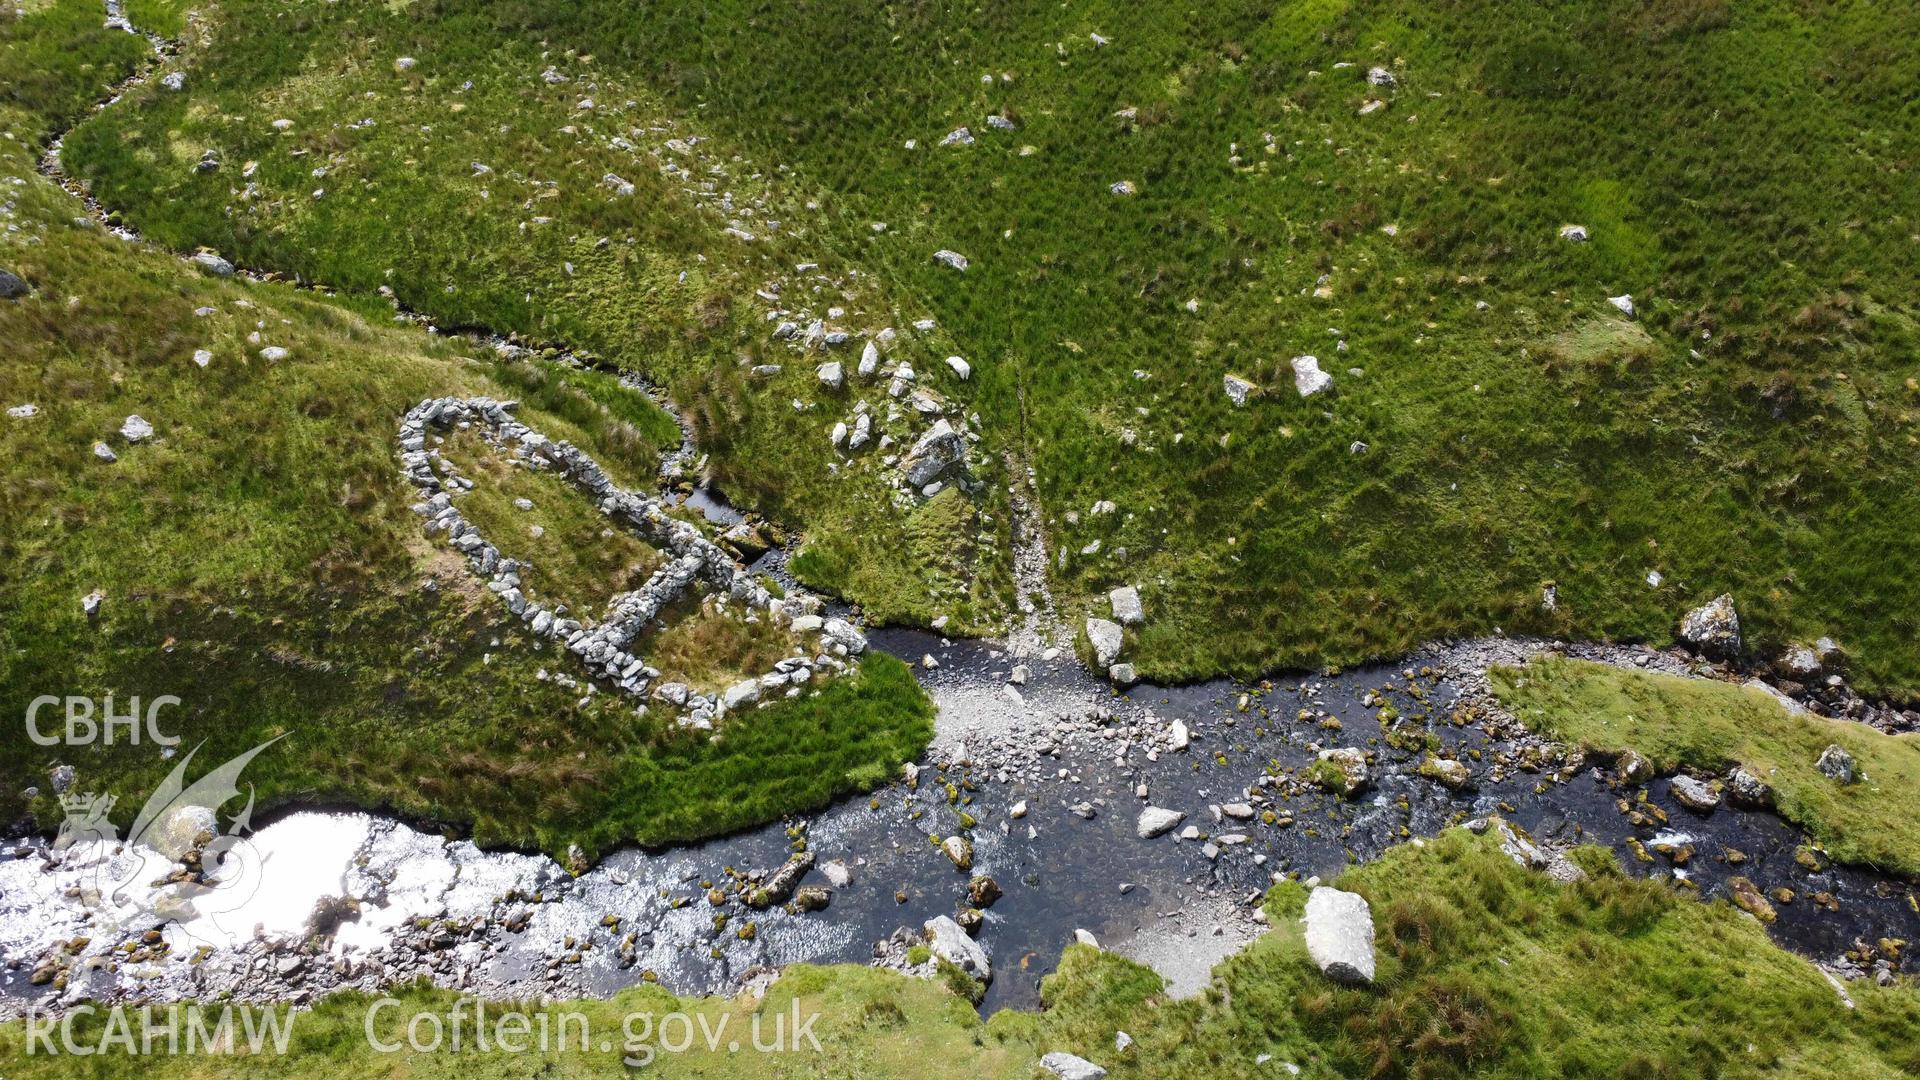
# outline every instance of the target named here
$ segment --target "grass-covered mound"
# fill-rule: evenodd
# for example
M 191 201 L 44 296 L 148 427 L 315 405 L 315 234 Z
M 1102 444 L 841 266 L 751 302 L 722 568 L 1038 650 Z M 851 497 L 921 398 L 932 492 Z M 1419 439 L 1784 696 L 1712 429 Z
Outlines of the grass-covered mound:
M 1376 929 L 1379 972 L 1373 988 L 1339 989 L 1321 975 L 1305 954 L 1297 923 L 1304 893 L 1297 885 L 1281 886 L 1267 902 L 1276 929 L 1216 969 L 1216 986 L 1201 998 L 1172 1003 L 1154 972 L 1113 954 L 1073 945 L 1043 987 L 1046 1009 L 1040 1013 L 1001 1012 L 984 1021 L 944 986 L 851 966 L 789 968 L 762 1000 L 681 999 L 644 985 L 611 999 L 521 1006 L 528 1013 L 582 1014 L 614 1047 L 509 1056 L 474 1048 L 471 1003 L 461 1052 L 377 1054 L 369 1050 L 363 1025 L 369 998 L 356 994 L 330 998 L 296 1020 L 289 1056 L 275 1060 L 143 1057 L 143 1075 L 159 1077 L 287 1076 L 598 1076 L 619 1069 L 624 1016 L 682 1010 L 695 1015 L 695 1033 L 728 1027 L 714 1051 L 698 1036 L 687 1054 L 660 1053 L 647 1068 L 660 1076 L 926 1076 L 1035 1078 L 1042 1053 L 1069 1050 L 1104 1066 L 1113 1078 L 1273 1077 L 1291 1062 L 1307 1077 L 1703 1077 L 1769 1075 L 1864 1078 L 1910 1075 L 1920 1064 L 1910 1033 L 1920 1021 L 1920 998 L 1911 987 L 1848 986 L 1857 1008 L 1849 1010 L 1816 968 L 1774 946 L 1757 923 L 1723 903 L 1703 904 L 1656 883 L 1623 877 L 1603 850 L 1579 852 L 1593 878 L 1568 886 L 1515 866 L 1487 840 L 1455 830 L 1421 848 L 1399 847 L 1380 863 L 1350 871 L 1338 883 L 1369 898 Z M 20 1024 L 0 1025 L 0 1058 L 14 1077 L 110 1075 L 127 1060 L 116 1055 L 85 1061 L 25 1056 Z M 798 998 L 801 1016 L 816 1012 L 820 1053 L 756 1054 L 744 1037 L 757 1011 L 767 1035 Z M 447 1016 L 456 995 L 416 988 L 378 1015 L 374 1033 L 388 1043 L 421 1011 Z M 76 1027 L 84 1041 L 100 1036 L 98 1018 Z M 1134 1041 L 1125 1052 L 1114 1049 L 1119 1030 Z M 725 1042 L 738 1033 L 743 1049 L 730 1055 Z
M 480 841 L 546 849 L 688 838 L 771 820 L 889 776 L 930 738 L 930 706 L 898 663 L 880 657 L 816 697 L 734 717 L 717 742 L 697 742 L 615 692 L 587 695 L 576 659 L 527 633 L 442 539 L 425 536 L 399 469 L 396 426 L 408 407 L 430 395 L 515 397 L 528 424 L 587 448 L 623 484 L 651 484 L 660 451 L 680 438 L 672 418 L 612 378 L 528 361 L 506 363 L 466 343 L 395 324 L 386 303 L 221 278 L 76 222 L 81 204 L 33 172 L 41 141 L 131 67 L 140 38 L 99 28 L 99 9 L 63 1 L 0 16 L 0 177 L 6 178 L 0 264 L 34 287 L 28 297 L 0 302 L 0 404 L 35 410 L 0 421 L 0 708 L 17 726 L 0 744 L 0 820 L 60 823 L 47 769 L 75 765 L 79 790 L 116 793 L 123 827 L 176 762 L 119 729 L 111 746 L 36 746 L 23 728 L 30 701 L 43 695 L 113 698 L 117 714 L 170 694 L 182 703 L 158 712 L 159 729 L 201 749 L 195 773 L 284 733 L 245 773 L 265 808 L 293 801 L 348 801 L 466 828 Z M 606 518 L 553 476 L 479 469 L 498 455 L 474 455 L 473 507 L 536 564 L 534 585 L 578 598 L 581 611 L 625 583 L 644 553 L 601 535 Z M 704 625 L 707 656 L 754 666 L 766 648 Z M 119 433 L 130 414 L 152 423 L 153 436 L 135 442 Z M 62 733 L 60 704 L 38 710 L 40 732 Z M 512 497 L 533 497 L 535 511 L 513 509 Z M 82 598 L 103 596 L 91 619 Z
M 1632 749 L 1648 757 L 1661 772 L 1688 767 L 1718 772 L 1740 764 L 1771 786 L 1781 815 L 1809 830 L 1835 858 L 1908 874 L 1920 874 L 1920 850 L 1914 843 L 1914 823 L 1920 820 L 1920 736 L 1889 736 L 1856 722 L 1788 711 L 1765 691 L 1709 680 L 1677 677 L 1544 655 L 1522 668 L 1496 668 L 1489 674 L 1497 695 L 1515 717 L 1537 731 L 1608 754 Z M 1859 781 L 1845 785 L 1817 770 L 1816 762 L 1829 745 L 1840 745 L 1854 758 Z
M 1015 2 L 978 12 L 869 3 L 773 7 L 736 0 L 536 5 L 517 0 L 306 3 L 225 0 L 187 51 L 185 91 L 147 90 L 77 133 L 69 158 L 107 200 L 170 245 L 205 244 L 355 290 L 386 285 L 437 316 L 559 336 L 660 376 L 709 425 L 716 468 L 738 493 L 804 526 L 819 557 L 801 565 L 890 616 L 986 617 L 996 588 L 954 589 L 862 467 L 828 475 L 833 410 L 802 363 L 771 342 L 754 292 L 804 261 L 861 273 L 844 323 L 859 332 L 928 314 L 941 328 L 917 368 L 951 350 L 973 363 L 966 385 L 940 384 L 981 414 L 987 448 L 1031 464 L 1056 546 L 1055 592 L 1094 605 L 1115 584 L 1141 585 L 1149 617 L 1128 650 L 1145 674 L 1187 676 L 1389 654 L 1436 635 L 1488 629 L 1663 639 L 1692 602 L 1731 590 L 1759 646 L 1830 632 L 1848 645 L 1864 688 L 1920 690 L 1915 468 L 1919 461 L 1914 159 L 1920 136 L 1901 73 L 1920 65 L 1920 14 L 1910 5 L 1532 0 L 1312 0 L 1182 6 Z M 729 169 L 715 191 L 763 192 L 782 227 L 739 242 L 688 179 L 659 173 L 669 126 Z M 1287 361 L 1316 354 L 1335 389 L 1303 401 Z M 998 536 L 1005 514 L 993 504 L 945 536 Z M 1238 409 L 1221 389 L 1229 373 L 1260 388 Z M 738 364 L 786 359 L 782 376 L 751 381 Z M 972 259 L 962 274 L 931 260 L 944 247 Z M 972 570 L 996 572 L 1005 552 L 986 544 Z M 973 145 L 936 145 L 963 124 Z M 227 164 L 195 172 L 208 147 Z M 1606 300 L 1632 295 L 1636 321 Z

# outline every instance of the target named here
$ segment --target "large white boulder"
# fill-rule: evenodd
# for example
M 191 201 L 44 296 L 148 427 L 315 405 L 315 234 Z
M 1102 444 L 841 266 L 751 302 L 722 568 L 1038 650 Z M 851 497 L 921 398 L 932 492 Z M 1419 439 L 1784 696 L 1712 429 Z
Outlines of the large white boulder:
M 1371 982 L 1375 974 L 1374 930 L 1369 906 L 1365 898 L 1357 894 L 1323 886 L 1313 889 L 1304 911 L 1305 942 L 1311 959 L 1329 977 L 1340 982 L 1355 984 Z
M 943 915 L 926 921 L 923 925 L 933 954 L 953 964 L 964 972 L 984 981 L 991 979 L 990 961 L 983 947 L 966 933 L 951 917 Z
M 1309 355 L 1292 357 L 1291 364 L 1295 378 L 1296 388 L 1301 397 L 1307 397 L 1328 389 L 1333 385 L 1333 378 L 1320 368 L 1316 357 Z
M 1140 839 L 1150 839 L 1164 834 L 1172 829 L 1182 821 L 1186 815 L 1182 812 L 1159 807 L 1149 806 L 1140 811 L 1135 831 Z

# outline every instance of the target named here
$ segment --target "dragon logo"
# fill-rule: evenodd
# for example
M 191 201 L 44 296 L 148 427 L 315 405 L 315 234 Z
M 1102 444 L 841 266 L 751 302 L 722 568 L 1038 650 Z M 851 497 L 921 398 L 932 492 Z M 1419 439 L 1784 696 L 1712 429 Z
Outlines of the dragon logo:
M 222 918 L 242 911 L 258 891 L 265 868 L 265 859 L 247 837 L 255 797 L 249 784 L 245 806 L 221 829 L 216 811 L 240 794 L 239 777 L 247 764 L 284 734 L 253 748 L 188 783 L 187 772 L 201 746 L 188 753 L 146 801 L 123 843 L 110 816 L 116 797 L 89 793 L 61 796 L 65 818 L 52 847 L 63 854 L 63 866 L 80 877 L 79 901 L 121 932 L 160 928 L 181 933 L 189 942 L 218 947 L 233 945 L 250 934 L 247 927 L 222 925 Z

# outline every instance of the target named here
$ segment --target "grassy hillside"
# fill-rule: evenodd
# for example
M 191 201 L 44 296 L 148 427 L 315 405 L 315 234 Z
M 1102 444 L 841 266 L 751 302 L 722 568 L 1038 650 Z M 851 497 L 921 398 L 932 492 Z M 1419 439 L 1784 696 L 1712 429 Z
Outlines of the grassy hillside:
M 1754 921 L 1723 903 L 1701 904 L 1655 883 L 1623 878 L 1603 850 L 1581 851 L 1595 878 L 1567 887 L 1513 865 L 1488 841 L 1455 830 L 1422 849 L 1400 847 L 1379 863 L 1347 872 L 1339 884 L 1369 898 L 1380 957 L 1376 987 L 1336 989 L 1307 958 L 1297 921 L 1305 893 L 1296 885 L 1281 886 L 1267 902 L 1276 929 L 1216 969 L 1215 987 L 1201 998 L 1170 1002 L 1152 971 L 1110 953 L 1075 944 L 1044 984 L 1045 1011 L 980 1017 L 942 986 L 857 967 L 790 967 L 762 1000 L 677 999 L 653 986 L 627 991 L 612 999 L 522 1006 L 530 1014 L 580 1013 L 613 1047 L 516 1056 L 475 1049 L 470 1003 L 462 1052 L 374 1054 L 362 1027 L 369 999 L 355 994 L 330 999 L 296 1019 L 289 1057 L 271 1059 L 156 1056 L 140 1059 L 144 1076 L 287 1076 L 598 1076 L 619 1068 L 624 1016 L 684 1010 L 706 1021 L 687 1054 L 660 1053 L 647 1070 L 660 1076 L 924 1076 L 932 1060 L 944 1075 L 1024 1078 L 1044 1076 L 1034 1062 L 1047 1051 L 1073 1051 L 1107 1068 L 1112 1077 L 1273 1077 L 1289 1062 L 1310 1077 L 1900 1076 L 1920 1067 L 1910 1036 L 1920 1008 L 1912 987 L 1849 986 L 1857 1007 L 1849 1011 L 1815 968 L 1775 947 Z M 25 1055 L 20 1025 L 0 1025 L 0 1056 L 12 1077 L 111 1076 L 128 1060 L 117 1054 L 84 1060 Z M 819 1053 L 755 1054 L 744 1040 L 753 1016 L 790 1015 L 797 999 L 802 1015 L 818 1012 Z M 448 1014 L 456 995 L 421 988 L 378 1014 L 374 1032 L 389 1044 L 418 1013 Z M 76 1026 L 84 1043 L 100 1038 L 97 1020 Z M 722 1031 L 718 1049 L 708 1050 L 701 1031 Z M 1120 1030 L 1134 1041 L 1124 1053 L 1114 1048 Z M 725 1040 L 737 1035 L 743 1050 L 729 1055 Z
M 980 419 L 987 447 L 1030 465 L 1057 546 L 1056 589 L 1076 608 L 1122 582 L 1140 584 L 1150 617 L 1128 651 L 1147 674 L 1188 676 L 1388 654 L 1433 635 L 1493 629 L 1666 639 L 1683 607 L 1730 589 L 1759 648 L 1826 633 L 1848 645 L 1864 685 L 1907 695 L 1920 688 L 1912 471 L 1920 462 L 1920 335 L 1914 328 L 1917 122 L 1896 72 L 1915 68 L 1920 15 L 1903 5 L 1519 0 L 1313 0 L 1184 8 L 1017 2 L 972 12 L 936 5 L 691 3 L 534 5 L 515 0 L 424 0 L 406 5 L 224 0 L 185 50 L 186 90 L 150 89 L 80 131 L 69 157 L 111 204 L 170 245 L 204 244 L 349 289 L 386 285 L 437 316 L 565 338 L 658 376 L 711 424 L 717 472 L 740 493 L 808 530 L 830 583 L 889 617 L 991 619 L 1003 592 L 998 544 L 969 554 L 986 583 L 954 587 L 863 463 L 830 475 L 826 433 L 842 404 L 770 336 L 756 288 L 843 306 L 854 334 L 932 316 L 939 328 L 908 355 Z M 1335 389 L 1301 400 L 1287 361 L 1315 354 Z M 996 496 L 946 534 L 995 538 L 1005 521 Z M 1240 409 L 1222 391 L 1227 373 L 1260 387 Z M 768 383 L 741 376 L 742 365 L 772 359 L 787 369 Z M 722 192 L 764 207 L 749 220 L 716 208 Z M 970 359 L 970 381 L 943 379 L 947 352 Z M 671 137 L 704 139 L 697 161 L 663 148 Z M 939 248 L 972 260 L 963 274 L 934 263 Z M 936 145 L 963 124 L 973 145 Z M 833 286 L 793 270 L 817 261 Z M 1606 302 L 1632 294 L 1635 321 Z M 226 164 L 194 171 L 208 147 Z
M 18 725 L 37 696 L 130 699 L 180 698 L 158 721 L 208 768 L 275 735 L 291 735 L 247 768 L 264 808 L 290 799 L 356 802 L 471 829 L 479 841 L 551 849 L 685 838 L 769 820 L 887 777 L 931 737 L 931 708 L 902 665 L 882 657 L 814 697 L 736 718 L 713 743 L 612 693 L 589 694 L 577 660 L 530 635 L 444 542 L 424 535 L 398 464 L 395 429 L 404 410 L 430 394 L 519 397 L 528 424 L 589 449 L 624 483 L 650 483 L 662 444 L 679 436 L 670 417 L 612 380 L 495 359 L 491 351 L 394 323 L 390 306 L 371 296 L 330 297 L 211 275 L 88 225 L 76 200 L 33 172 L 40 142 L 134 64 L 145 41 L 101 28 L 97 8 L 63 1 L 0 17 L 0 177 L 6 178 L 0 264 L 35 290 L 0 305 L 0 403 L 35 408 L 0 425 L 0 709 Z M 48 768 L 75 765 L 80 790 L 117 792 L 123 825 L 173 765 L 153 743 L 41 747 L 16 728 L 0 744 L 0 820 L 59 824 Z M 600 536 L 606 518 L 558 482 L 534 488 L 547 537 L 514 551 L 537 562 L 532 578 L 593 613 L 620 549 Z M 547 478 L 502 472 L 473 493 L 476 505 L 491 505 Z M 130 414 L 151 422 L 154 435 L 137 443 L 118 433 Z M 40 711 L 41 731 L 61 729 L 59 705 Z M 83 597 L 103 595 L 96 618 L 83 612 Z
M 1719 773 L 1739 764 L 1771 786 L 1781 815 L 1808 829 L 1834 857 L 1911 875 L 1920 872 L 1920 854 L 1912 842 L 1913 823 L 1920 818 L 1920 736 L 1889 736 L 1853 721 L 1788 712 L 1768 693 L 1725 683 L 1655 674 L 1545 656 L 1520 669 L 1495 669 L 1492 682 L 1507 709 L 1532 728 L 1606 754 L 1635 749 L 1665 773 L 1684 766 Z M 1859 782 L 1844 785 L 1821 773 L 1815 764 L 1829 745 L 1841 745 L 1855 760 Z

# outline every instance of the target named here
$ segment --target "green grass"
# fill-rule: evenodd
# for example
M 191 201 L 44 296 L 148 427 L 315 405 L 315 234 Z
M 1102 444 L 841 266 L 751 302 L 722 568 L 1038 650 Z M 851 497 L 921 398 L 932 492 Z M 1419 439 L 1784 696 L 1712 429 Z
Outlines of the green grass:
M 1666 773 L 1683 766 L 1719 772 L 1739 763 L 1771 785 L 1781 815 L 1807 829 L 1834 858 L 1907 874 L 1920 873 L 1920 855 L 1912 841 L 1914 821 L 1920 818 L 1920 739 L 1912 735 L 1888 736 L 1856 722 L 1788 712 L 1768 693 L 1727 683 L 1654 674 L 1556 657 L 1541 657 L 1522 668 L 1497 668 L 1490 674 L 1497 695 L 1513 715 L 1537 731 L 1608 754 L 1635 749 Z M 1843 786 L 1818 771 L 1814 764 L 1825 748 L 1836 743 L 1853 755 L 1859 782 Z
M 744 1026 L 752 1013 L 816 1012 L 821 1054 L 768 1055 L 706 1051 L 660 1055 L 648 1069 L 661 1076 L 924 1076 L 931 1060 L 950 1076 L 1034 1078 L 1040 1054 L 1065 1049 L 1102 1064 L 1114 1078 L 1271 1077 L 1288 1061 L 1309 1077 L 1730 1077 L 1734 1076 L 1895 1077 L 1920 1068 L 1911 1033 L 1920 1020 L 1920 997 L 1911 986 L 1849 985 L 1858 1009 L 1847 1010 L 1816 968 L 1774 946 L 1757 923 L 1721 901 L 1706 905 L 1654 882 L 1626 878 L 1600 848 L 1575 852 L 1593 877 L 1572 886 L 1518 868 L 1487 839 L 1454 830 L 1420 848 L 1404 846 L 1338 882 L 1368 897 L 1377 931 L 1378 978 L 1374 988 L 1340 989 L 1323 978 L 1307 958 L 1296 922 L 1306 893 L 1297 883 L 1277 887 L 1266 902 L 1276 928 L 1216 969 L 1214 986 L 1199 998 L 1171 1002 L 1154 972 L 1114 954 L 1075 944 L 1043 984 L 1044 1011 L 1002 1011 L 983 1021 L 940 981 L 920 982 L 862 967 L 790 967 L 761 1002 L 679 998 L 645 985 L 604 1001 L 558 1002 L 525 1010 L 583 1013 L 597 1035 L 618 1032 L 626 1015 L 680 1010 Z M 510 1056 L 471 1049 L 459 1053 L 375 1055 L 362 1034 L 368 997 L 350 993 L 325 1000 L 295 1022 L 291 1055 L 269 1064 L 277 1076 L 590 1076 L 618 1068 L 616 1049 Z M 25 1056 L 18 1023 L 0 1025 L 0 1056 L 12 1077 L 111 1076 L 126 1063 L 118 1054 L 87 1060 Z M 157 1078 L 258 1075 L 261 1059 L 143 1058 L 143 1074 Z M 388 1041 L 418 1012 L 448 1013 L 457 995 L 416 987 L 380 1015 L 376 1033 Z M 1136 1045 L 1124 1055 L 1114 1051 L 1115 1031 L 1127 1031 Z M 98 1019 L 79 1030 L 98 1036 Z
M 360 291 L 384 284 L 434 316 L 574 342 L 668 384 L 694 417 L 725 488 L 807 534 L 805 569 L 890 619 L 954 613 L 957 628 L 988 625 L 1005 606 L 1005 480 L 994 469 L 972 568 L 987 584 L 956 593 L 866 464 L 829 476 L 825 433 L 844 401 L 824 399 L 805 364 L 769 343 L 752 291 L 804 260 L 863 271 L 845 303 L 854 330 L 934 315 L 942 329 L 910 354 L 922 371 L 952 351 L 974 360 L 971 382 L 939 385 L 982 416 L 987 450 L 1033 466 L 1052 538 L 1068 554 L 1053 586 L 1071 609 L 1126 581 L 1145 586 L 1154 615 L 1128 648 L 1145 675 L 1189 677 L 1389 655 L 1432 636 L 1494 630 L 1665 640 L 1690 604 L 1732 590 L 1758 648 L 1831 633 L 1851 650 L 1861 685 L 1906 696 L 1920 690 L 1915 555 L 1916 383 L 1915 118 L 1893 73 L 1919 64 L 1920 18 L 1911 8 L 1848 1 L 1812 13 L 1790 0 L 1718 3 L 1323 0 L 1181 8 L 1018 2 L 976 16 L 868 3 L 769 9 L 739 0 L 544 7 L 508 0 L 290 6 L 282 0 L 231 0 L 213 11 L 210 43 L 187 50 L 188 91 L 150 90 L 81 129 L 69 155 L 108 201 L 169 245 L 211 244 L 248 261 Z M 732 166 L 722 188 L 763 194 L 782 231 L 742 245 L 651 163 L 608 140 L 669 121 Z M 1303 402 L 1291 392 L 1286 358 L 1309 351 L 1337 378 L 1332 396 Z M 1371 64 L 1399 74 L 1390 109 L 1358 116 Z M 1219 388 L 1226 371 L 1253 377 L 1269 391 L 1241 410 Z M 1625 327 L 1603 299 L 1635 295 L 1641 323 Z M 964 276 L 930 263 L 941 246 L 973 258 Z M 980 135 L 966 150 L 932 145 L 963 122 Z M 741 363 L 787 359 L 774 380 L 745 379 Z M 230 163 L 218 174 L 190 169 L 209 145 Z M 258 161 L 253 197 L 236 198 L 243 162 Z M 639 188 L 621 199 L 599 184 L 611 170 Z M 1593 230 L 1584 246 L 1556 238 L 1568 221 Z M 985 114 L 1005 110 L 1021 129 L 992 133 Z M 574 80 L 556 88 L 536 77 L 551 64 Z M 1105 192 L 1119 178 L 1140 185 L 1134 199 Z
M 97 5 L 63 1 L 0 22 L 0 171 L 16 231 L 0 231 L 0 263 L 35 286 L 32 297 L 0 304 L 0 401 L 38 406 L 38 416 L 0 420 L 0 711 L 20 720 L 36 696 L 180 698 L 159 725 L 212 764 L 281 734 L 290 735 L 247 769 L 262 806 L 348 801 L 464 830 L 483 843 L 551 850 L 685 839 L 772 820 L 889 777 L 930 738 L 930 706 L 898 664 L 880 657 L 817 696 L 734 718 L 715 741 L 695 743 L 662 715 L 636 716 L 632 701 L 544 676 L 585 674 L 572 656 L 526 633 L 443 542 L 423 535 L 394 445 L 399 417 L 422 397 L 451 394 L 520 398 L 527 423 L 586 448 L 624 485 L 651 485 L 662 448 L 679 442 L 674 420 L 609 376 L 495 358 L 490 351 L 395 323 L 388 303 L 360 293 L 330 298 L 280 285 L 218 279 L 74 221 L 80 204 L 34 172 L 39 140 L 95 99 L 132 64 L 124 32 L 100 38 Z M 536 560 L 529 583 L 587 609 L 618 587 L 641 548 L 599 536 L 606 518 L 553 476 L 497 473 L 466 497 L 510 553 Z M 62 812 L 46 788 L 48 767 L 75 765 L 82 790 L 117 792 L 123 826 L 172 766 L 153 744 L 38 747 L 20 734 L 0 741 L 0 818 L 56 827 Z M 116 431 L 135 412 L 154 423 L 156 438 L 131 446 Z M 106 596 L 96 625 L 84 618 L 80 598 L 98 589 Z M 93 442 L 111 443 L 120 460 L 96 461 Z M 264 345 L 288 347 L 288 360 L 261 359 Z M 528 515 L 510 508 L 520 493 L 536 500 Z M 523 518 L 544 522 L 548 535 L 532 539 Z M 463 463 L 479 474 L 494 456 Z

